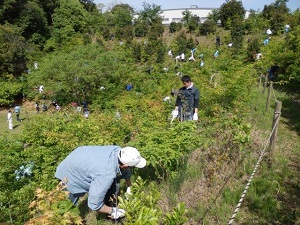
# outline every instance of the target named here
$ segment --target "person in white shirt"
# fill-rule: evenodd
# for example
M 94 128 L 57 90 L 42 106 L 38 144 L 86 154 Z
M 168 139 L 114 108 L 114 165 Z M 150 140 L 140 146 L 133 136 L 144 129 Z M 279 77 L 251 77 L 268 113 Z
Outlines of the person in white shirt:
M 39 93 L 43 93 L 44 91 L 44 86 L 42 84 L 39 88 Z
M 183 52 L 181 55 L 181 61 L 185 61 L 185 54 Z
M 9 129 L 12 130 L 13 128 L 13 123 L 12 112 L 13 111 L 9 110 L 7 116 L 7 120 L 9 124 Z

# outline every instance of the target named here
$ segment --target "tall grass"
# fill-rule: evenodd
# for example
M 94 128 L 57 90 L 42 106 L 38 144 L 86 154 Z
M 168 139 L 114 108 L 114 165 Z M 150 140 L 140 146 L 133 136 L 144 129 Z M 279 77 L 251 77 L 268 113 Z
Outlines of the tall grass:
M 236 224 L 295 224 L 299 223 L 299 192 L 300 184 L 299 167 L 295 163 L 299 162 L 300 157 L 298 151 L 300 144 L 298 133 L 299 131 L 298 127 L 299 123 L 298 118 L 300 108 L 287 94 L 275 91 L 272 95 L 270 103 L 270 108 L 266 110 L 267 90 L 263 95 L 261 86 L 253 89 L 246 115 L 244 119 L 252 124 L 252 136 L 251 143 L 243 153 L 239 155 L 240 161 L 233 159 L 228 161 L 220 159 L 221 155 L 215 156 L 214 160 L 210 161 L 206 154 L 208 150 L 215 147 L 212 140 L 205 148 L 200 148 L 192 154 L 188 164 L 184 172 L 180 172 L 180 177 L 167 184 L 174 188 L 168 188 L 169 191 L 168 196 L 173 198 L 173 202 L 180 200 L 188 202 L 189 215 L 194 224 L 227 224 L 235 208 L 239 201 L 241 195 L 258 159 L 260 153 L 263 149 L 268 147 L 268 139 L 271 131 L 274 111 L 275 100 L 283 102 L 282 113 L 278 129 L 278 137 L 275 151 L 272 158 L 268 160 L 268 151 L 257 171 L 235 220 Z M 209 182 L 209 168 L 213 168 L 212 174 L 213 178 Z M 217 171 L 216 168 L 218 162 L 223 164 Z M 222 143 L 225 140 L 217 140 L 216 142 Z M 233 168 L 239 163 L 235 171 Z M 291 163 L 295 168 L 291 169 Z M 285 116 L 290 117 L 289 121 Z

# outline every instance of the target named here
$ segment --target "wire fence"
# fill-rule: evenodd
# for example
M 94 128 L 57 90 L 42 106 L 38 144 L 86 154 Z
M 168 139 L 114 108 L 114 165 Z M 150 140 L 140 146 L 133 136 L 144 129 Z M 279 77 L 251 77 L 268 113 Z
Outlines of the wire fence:
M 267 140 L 263 150 L 262 151 L 258 160 L 250 177 L 249 178 L 247 183 L 242 194 L 236 207 L 232 215 L 228 224 L 228 225 L 232 225 L 233 224 L 238 212 L 240 209 L 243 201 L 249 188 L 253 178 L 265 154 L 270 140 L 274 132 L 275 131 L 279 121 L 280 115 L 276 118 L 275 124 L 269 136 L 268 140 Z
M 238 204 L 237 204 L 228 224 L 228 225 L 232 225 L 234 222 L 238 212 L 239 212 L 240 209 L 243 201 L 249 188 L 253 178 L 263 158 L 266 153 L 266 151 L 267 147 L 272 148 L 272 145 L 274 145 L 274 143 L 272 143 L 272 139 L 276 133 L 277 127 L 280 117 L 281 113 L 276 111 L 276 109 L 275 109 L 273 125 L 272 130 L 268 138 L 262 151 L 256 164 L 255 165 L 252 173 L 248 180 L 248 181 L 243 191 L 239 200 Z M 276 97 L 272 82 L 269 83 L 270 87 L 270 90 L 272 93 L 276 103 L 278 102 L 278 101 Z M 268 99 L 267 102 L 269 100 L 269 96 L 268 95 Z

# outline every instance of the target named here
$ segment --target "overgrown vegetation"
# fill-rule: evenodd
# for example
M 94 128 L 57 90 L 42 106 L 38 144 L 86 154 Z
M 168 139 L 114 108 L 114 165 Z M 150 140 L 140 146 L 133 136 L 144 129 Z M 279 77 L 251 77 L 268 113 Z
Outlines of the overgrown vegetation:
M 128 4 L 115 5 L 110 11 L 102 12 L 90 1 L 57 1 L 47 2 L 26 1 L 16 8 L 17 1 L 3 1 L 0 13 L 0 85 L 0 105 L 11 109 L 18 99 L 47 103 L 51 108 L 46 112 L 27 114 L 26 109 L 20 112 L 25 118 L 19 133 L 7 139 L 8 133 L 1 134 L 0 203 L 1 222 L 12 224 L 99 224 L 113 224 L 110 220 L 90 212 L 84 207 L 85 201 L 77 208 L 73 208 L 58 185 L 54 175 L 57 164 L 77 146 L 116 144 L 122 146 L 131 145 L 139 149 L 148 162 L 147 169 L 132 172 L 134 177 L 133 194 L 127 199 L 119 198 L 120 206 L 126 208 L 127 214 L 123 224 L 226 224 L 238 201 L 245 182 L 252 169 L 271 126 L 272 112 L 265 110 L 265 93 L 258 87 L 261 74 L 265 74 L 270 66 L 277 64 L 280 68 L 274 80 L 275 90 L 286 91 L 276 97 L 284 103 L 285 124 L 297 132 L 288 146 L 280 146 L 274 158 L 272 170 L 269 162 L 263 162 L 259 176 L 253 183 L 245 200 L 245 206 L 237 219 L 239 223 L 252 224 L 294 224 L 299 222 L 298 194 L 295 190 L 300 187 L 297 169 L 289 170 L 291 156 L 293 166 L 297 165 L 299 155 L 294 152 L 300 145 L 298 136 L 300 123 L 293 111 L 299 105 L 299 48 L 300 17 L 299 10 L 291 13 L 286 6 L 286 1 L 277 0 L 259 12 L 251 12 L 250 17 L 245 20 L 243 7 L 240 1 L 229 1 L 213 12 L 205 23 L 199 24 L 199 18 L 185 10 L 183 23 L 174 23 L 168 28 L 162 26 L 159 6 L 144 3 L 144 8 L 132 25 L 133 9 Z M 189 74 L 201 93 L 199 121 L 180 122 L 170 120 L 175 98 L 170 96 L 170 102 L 162 100 L 181 85 L 180 74 Z M 184 52 L 188 57 L 192 48 L 196 48 L 195 62 L 175 62 L 174 56 Z M 81 105 L 84 100 L 88 102 L 91 114 L 87 120 L 71 103 L 76 102 Z M 271 28 L 275 34 L 268 45 L 263 45 L 266 28 Z M 212 57 L 216 49 L 215 38 L 218 34 L 221 38 L 221 46 L 217 46 L 220 53 L 218 57 Z M 54 101 L 63 107 L 59 113 L 49 104 Z M 285 23 L 292 28 L 287 34 L 283 32 Z M 130 83 L 134 85 L 132 91 L 126 91 L 125 86 Z M 166 54 L 170 48 L 174 52 L 173 59 Z M 257 61 L 255 55 L 262 52 L 264 56 Z M 204 67 L 200 67 L 200 53 L 205 63 Z M 285 154 L 286 147 L 292 151 L 293 155 Z M 45 87 L 44 92 L 37 92 L 40 85 Z M 227 47 L 229 42 L 234 42 L 232 49 Z M 221 19 L 221 28 L 216 24 Z M 291 94 L 294 101 L 288 100 Z

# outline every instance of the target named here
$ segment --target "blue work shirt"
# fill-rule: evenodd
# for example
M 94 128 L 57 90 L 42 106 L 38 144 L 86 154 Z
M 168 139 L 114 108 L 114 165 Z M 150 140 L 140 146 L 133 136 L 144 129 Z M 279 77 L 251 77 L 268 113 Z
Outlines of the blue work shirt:
M 270 41 L 268 38 L 266 39 L 265 39 L 263 43 L 264 45 L 268 45 Z
M 20 106 L 16 106 L 14 109 L 15 114 L 16 113 L 20 113 L 21 109 Z
M 84 193 L 88 192 L 88 205 L 91 210 L 99 210 L 104 204 L 105 195 L 120 171 L 118 160 L 118 153 L 121 149 L 121 147 L 113 145 L 109 146 L 82 146 L 75 149 L 58 165 L 55 175 L 55 177 L 63 181 L 66 180 L 67 189 L 70 193 L 75 194 Z
M 133 88 L 133 85 L 132 84 L 128 84 L 126 87 L 126 90 L 129 91 Z

